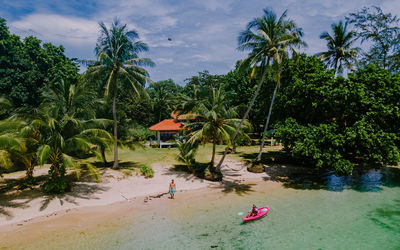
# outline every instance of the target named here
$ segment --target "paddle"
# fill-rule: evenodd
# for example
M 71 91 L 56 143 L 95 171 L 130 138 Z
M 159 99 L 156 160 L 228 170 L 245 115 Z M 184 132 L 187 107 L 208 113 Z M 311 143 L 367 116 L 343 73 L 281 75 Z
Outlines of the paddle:
M 120 192 L 120 195 L 130 203 L 131 201 L 131 200 L 127 198 Z
M 241 216 L 245 214 L 245 212 L 244 212 L 238 212 L 238 214 L 236 215 Z M 267 208 L 262 208 L 264 209 L 258 210 L 261 211 L 267 211 Z M 249 213 L 252 211 L 250 210 L 248 213 Z

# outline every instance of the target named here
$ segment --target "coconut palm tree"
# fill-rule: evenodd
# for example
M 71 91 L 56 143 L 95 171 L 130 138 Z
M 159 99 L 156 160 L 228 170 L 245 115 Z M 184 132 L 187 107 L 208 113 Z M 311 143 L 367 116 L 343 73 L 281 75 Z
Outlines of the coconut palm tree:
M 0 121 L 0 167 L 7 168 L 15 164 L 17 164 L 25 167 L 26 171 L 26 179 L 30 181 L 33 177 L 33 171 L 36 164 L 37 140 L 37 134 L 29 134 L 26 128 L 27 123 L 21 120 L 9 119 L 4 120 Z
M 11 167 L 15 159 L 24 160 L 24 158 L 20 158 L 17 156 L 24 156 L 26 151 L 26 147 L 24 141 L 18 135 L 15 128 L 19 126 L 20 123 L 8 121 L 9 120 L 0 121 L 0 132 L 1 130 L 0 139 L 0 168 L 6 169 Z
M 21 155 L 32 156 L 31 162 L 33 161 L 39 165 L 50 163 L 50 178 L 46 183 L 44 187 L 47 192 L 52 192 L 61 193 L 65 191 L 68 185 L 64 177 L 67 168 L 73 168 L 78 169 L 84 164 L 95 177 L 99 177 L 98 173 L 95 167 L 81 158 L 81 154 L 88 154 L 92 153 L 101 157 L 97 147 L 106 143 L 110 145 L 113 141 L 113 136 L 103 129 L 112 122 L 104 119 L 89 119 L 91 114 L 90 107 L 94 106 L 96 100 L 86 86 L 72 84 L 68 82 L 61 81 L 43 90 L 43 101 L 41 105 L 38 109 L 26 110 L 18 110 L 10 119 L 25 119 L 24 123 L 18 131 L 18 134 L 25 144 L 27 151 Z
M 236 113 L 233 108 L 226 109 L 224 101 L 224 96 L 220 89 L 212 89 L 212 95 L 209 101 L 205 102 L 201 102 L 198 106 L 194 107 L 192 111 L 197 114 L 195 121 L 188 124 L 185 127 L 190 133 L 189 143 L 194 144 L 199 142 L 204 144 L 211 141 L 213 145 L 212 152 L 212 156 L 209 169 L 213 173 L 220 173 L 220 169 L 214 167 L 214 163 L 215 159 L 216 145 L 219 140 L 229 145 L 231 144 L 231 137 L 235 131 L 235 126 L 240 123 L 240 119 L 235 119 Z
M 95 51 L 97 56 L 97 60 L 85 60 L 84 62 L 90 65 L 87 71 L 88 75 L 98 77 L 105 77 L 105 98 L 112 96 L 112 103 L 114 142 L 114 161 L 113 168 L 118 170 L 118 150 L 117 113 L 116 100 L 119 89 L 134 91 L 139 96 L 143 86 L 149 80 L 148 73 L 142 66 L 154 66 L 154 64 L 149 58 L 140 58 L 138 53 L 148 51 L 148 46 L 139 39 L 138 33 L 134 30 L 128 30 L 126 25 L 121 24 L 116 18 L 109 29 L 103 22 L 99 23 L 101 33 L 98 39 Z
M 343 24 L 342 20 L 339 23 L 334 23 L 331 25 L 333 34 L 332 35 L 327 32 L 323 32 L 320 36 L 320 38 L 326 40 L 328 49 L 326 52 L 317 53 L 317 55 L 326 62 L 328 66 L 333 67 L 336 73 L 343 73 L 344 66 L 350 70 L 354 70 L 353 65 L 358 63 L 356 57 L 361 48 L 356 47 L 352 48 L 353 44 L 357 39 L 357 35 L 355 31 L 347 31 L 348 23 Z
M 179 154 L 178 152 L 177 160 L 185 164 L 189 170 L 193 173 L 194 173 L 193 164 L 194 166 L 195 160 L 195 156 L 197 152 L 198 148 L 198 145 L 196 144 L 192 144 L 188 142 L 186 142 L 178 141 L 178 148 Z
M 243 117 L 233 136 L 234 140 L 248 115 L 263 84 L 269 67 L 272 60 L 276 65 L 280 65 L 282 55 L 286 55 L 288 49 L 292 49 L 292 52 L 295 52 L 294 48 L 307 45 L 300 39 L 303 35 L 302 29 L 297 26 L 294 21 L 287 18 L 287 10 L 278 18 L 273 10 L 265 8 L 264 15 L 249 22 L 245 30 L 241 32 L 238 39 L 239 45 L 238 50 L 243 51 L 250 51 L 248 57 L 242 61 L 242 65 L 252 67 L 250 77 L 260 77 L 259 83 L 246 112 Z M 229 149 L 227 147 L 218 166 L 221 166 Z M 280 71 L 276 70 L 274 78 L 280 80 Z M 276 87 L 274 91 L 273 100 L 280 82 L 276 80 Z M 272 111 L 273 102 L 271 102 L 270 110 L 268 116 L 269 118 Z M 263 143 L 265 139 L 263 135 L 261 150 L 262 151 Z M 261 158 L 261 153 L 258 154 L 257 159 Z M 266 123 L 265 130 L 268 125 Z M 280 66 L 275 68 L 280 69 Z

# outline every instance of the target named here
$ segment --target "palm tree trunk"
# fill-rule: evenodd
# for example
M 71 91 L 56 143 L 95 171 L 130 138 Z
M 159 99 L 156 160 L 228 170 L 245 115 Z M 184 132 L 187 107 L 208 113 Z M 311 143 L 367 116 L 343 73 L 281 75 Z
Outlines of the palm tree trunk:
M 31 165 L 27 167 L 26 174 L 26 179 L 29 180 L 33 179 L 33 173 L 34 167 L 35 166 Z
M 215 135 L 213 139 L 213 144 L 212 157 L 210 165 L 211 170 L 212 169 L 214 169 L 215 153 L 216 149 L 216 140 Z
M 34 168 L 37 163 L 36 158 L 34 157 L 32 157 L 30 161 L 29 159 L 27 162 L 26 169 L 26 179 L 29 180 L 33 179 L 33 174 Z
M 114 143 L 114 163 L 112 168 L 114 169 L 118 169 L 119 168 L 118 159 L 118 146 L 117 139 L 118 141 L 117 128 L 117 117 L 116 104 L 117 92 L 117 88 L 115 87 L 113 95 L 113 105 L 112 109 L 113 115 L 113 129 L 115 142 Z
M 235 132 L 231 140 L 234 141 L 240 129 L 243 125 L 251 110 L 260 91 L 261 87 L 263 84 L 267 71 L 267 69 L 265 69 L 263 73 L 262 77 L 255 92 L 249 105 L 240 123 L 237 127 Z M 216 167 L 217 171 L 219 172 L 228 151 L 229 151 L 229 147 L 226 147 L 223 155 L 220 161 Z M 269 59 L 267 62 L 267 67 L 269 64 Z
M 278 84 L 276 84 L 276 86 L 274 90 L 270 106 L 269 111 L 266 122 L 264 129 L 263 137 L 262 138 L 259 153 L 256 160 L 259 162 L 260 161 L 261 161 L 262 152 L 265 142 L 265 135 L 266 135 L 269 122 L 272 111 L 273 106 L 276 93 L 278 88 Z

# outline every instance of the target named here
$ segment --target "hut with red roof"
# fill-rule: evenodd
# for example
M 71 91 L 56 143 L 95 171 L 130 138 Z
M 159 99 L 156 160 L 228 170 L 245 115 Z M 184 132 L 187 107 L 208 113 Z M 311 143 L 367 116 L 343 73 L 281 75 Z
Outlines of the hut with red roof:
M 190 113 L 184 114 L 179 114 L 178 110 L 171 113 L 171 117 L 175 119 L 166 119 L 150 127 L 149 126 L 149 130 L 156 131 L 157 135 L 157 141 L 160 148 L 162 148 L 162 146 L 169 146 L 177 144 L 174 142 L 168 142 L 168 140 L 172 139 L 179 134 L 182 129 L 189 120 L 192 120 L 196 118 L 195 114 Z

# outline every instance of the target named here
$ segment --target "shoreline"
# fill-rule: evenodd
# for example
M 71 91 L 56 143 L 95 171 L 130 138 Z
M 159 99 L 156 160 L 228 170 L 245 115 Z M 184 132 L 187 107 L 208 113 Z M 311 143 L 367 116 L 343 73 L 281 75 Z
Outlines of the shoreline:
M 176 193 L 176 199 L 172 200 L 163 195 L 159 197 L 151 198 L 148 196 L 137 196 L 133 201 L 129 202 L 125 200 L 104 205 L 79 207 L 55 212 L 51 214 L 41 216 L 37 216 L 23 222 L 16 222 L 3 225 L 0 225 L 0 239 L 7 239 L 7 243 L 0 240 L 0 248 L 26 249 L 47 248 L 49 243 L 51 246 L 61 240 L 66 244 L 80 238 L 100 236 L 121 227 L 134 225 L 142 221 L 150 218 L 159 212 L 159 207 L 163 207 L 163 213 L 169 216 L 177 216 L 175 212 L 183 207 L 200 205 L 217 200 L 223 197 L 232 195 L 238 199 L 243 196 L 234 189 L 226 190 L 232 187 L 221 185 L 217 185 L 188 190 L 181 190 Z M 282 183 L 270 181 L 266 181 L 259 178 L 249 178 L 237 185 L 249 186 L 252 188 L 244 192 L 250 192 L 261 191 L 266 188 L 280 194 L 279 190 L 283 190 Z M 52 234 L 54 237 L 47 237 Z
M 76 182 L 71 191 L 62 195 L 45 195 L 37 190 L 30 190 L 16 191 L 12 194 L 0 194 L 0 233 L 4 227 L 19 227 L 27 225 L 35 221 L 40 218 L 53 218 L 58 215 L 63 214 L 89 207 L 101 207 L 125 202 L 133 204 L 146 203 L 150 201 L 168 196 L 168 186 L 171 179 L 174 179 L 177 184 L 177 190 L 179 195 L 191 191 L 200 190 L 205 193 L 216 188 L 221 190 L 225 187 L 239 185 L 243 182 L 252 182 L 265 181 L 268 176 L 266 173 L 256 174 L 248 172 L 245 163 L 230 159 L 227 159 L 222 170 L 224 173 L 224 178 L 223 182 L 213 182 L 198 178 L 188 173 L 175 171 L 169 167 L 163 166 L 159 164 L 154 164 L 155 176 L 147 179 L 141 176 L 126 176 L 121 172 L 110 169 L 106 169 L 102 176 L 101 182 Z M 46 168 L 39 168 L 36 175 L 45 172 Z

